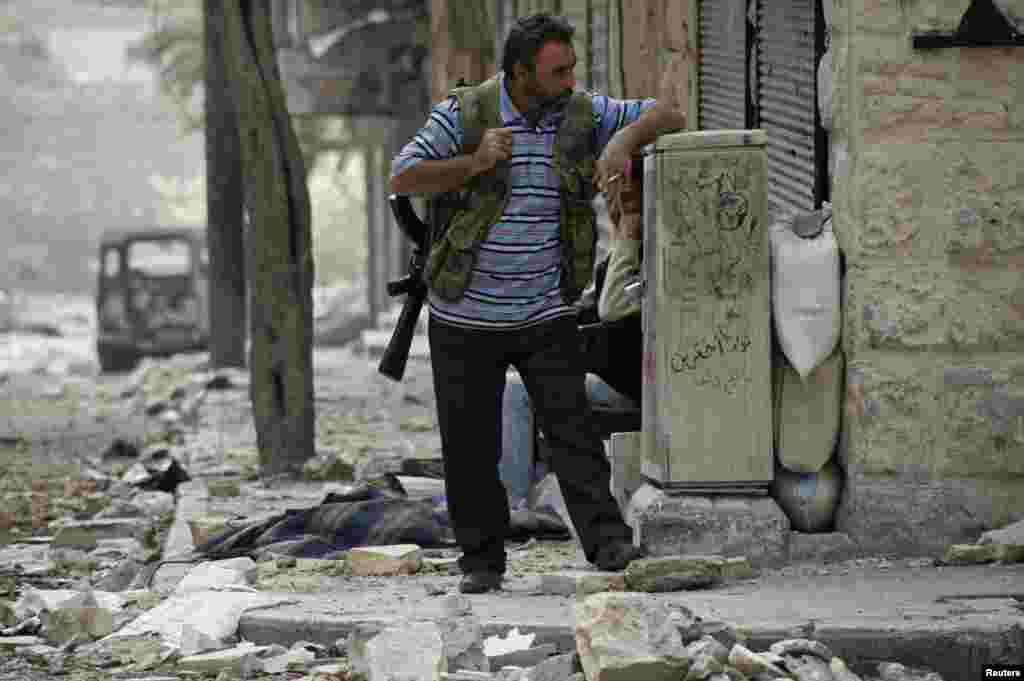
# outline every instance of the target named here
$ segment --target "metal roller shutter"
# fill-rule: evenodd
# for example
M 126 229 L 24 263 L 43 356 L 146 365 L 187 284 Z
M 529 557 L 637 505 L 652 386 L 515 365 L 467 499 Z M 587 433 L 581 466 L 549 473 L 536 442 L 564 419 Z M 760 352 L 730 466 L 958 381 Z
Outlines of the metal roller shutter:
M 757 93 L 760 125 L 768 134 L 768 198 L 772 211 L 809 211 L 815 209 L 820 199 L 820 186 L 818 181 L 819 155 L 824 151 L 818 141 L 819 127 L 817 118 L 816 69 L 819 47 L 818 30 L 818 0 L 759 0 L 758 15 L 759 52 Z
M 746 15 L 746 0 L 704 0 L 700 5 L 699 127 L 703 129 L 745 129 L 751 127 L 748 112 L 748 70 L 747 65 L 748 25 Z

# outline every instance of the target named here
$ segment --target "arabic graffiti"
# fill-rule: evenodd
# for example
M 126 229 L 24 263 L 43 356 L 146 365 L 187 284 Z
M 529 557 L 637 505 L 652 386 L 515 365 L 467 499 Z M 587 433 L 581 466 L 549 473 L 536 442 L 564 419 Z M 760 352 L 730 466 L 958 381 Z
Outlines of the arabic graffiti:
M 712 334 L 698 338 L 689 347 L 686 351 L 677 351 L 671 354 L 669 361 L 670 368 L 675 373 L 693 372 L 709 359 L 735 353 L 747 353 L 753 342 L 749 334 L 737 333 L 730 333 L 725 326 L 718 325 Z
M 728 395 L 736 395 L 739 391 L 741 385 L 748 385 L 752 384 L 752 380 L 750 376 L 746 376 L 733 372 L 724 377 L 715 374 L 708 370 L 704 370 L 695 380 L 696 385 L 703 387 L 707 387 L 722 391 Z
M 664 290 L 670 297 L 682 299 L 684 305 L 702 292 L 721 298 L 734 298 L 752 290 L 761 270 L 766 268 L 766 252 L 760 214 L 763 206 L 764 162 L 759 154 L 719 152 L 696 163 L 684 158 L 665 176 L 665 213 L 666 237 L 663 248 Z

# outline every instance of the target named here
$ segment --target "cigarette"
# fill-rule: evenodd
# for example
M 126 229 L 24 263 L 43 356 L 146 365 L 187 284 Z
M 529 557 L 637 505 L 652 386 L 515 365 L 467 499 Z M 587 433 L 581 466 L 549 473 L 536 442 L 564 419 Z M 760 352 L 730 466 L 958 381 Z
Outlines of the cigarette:
M 606 179 L 608 183 L 620 180 L 622 176 L 620 172 Z

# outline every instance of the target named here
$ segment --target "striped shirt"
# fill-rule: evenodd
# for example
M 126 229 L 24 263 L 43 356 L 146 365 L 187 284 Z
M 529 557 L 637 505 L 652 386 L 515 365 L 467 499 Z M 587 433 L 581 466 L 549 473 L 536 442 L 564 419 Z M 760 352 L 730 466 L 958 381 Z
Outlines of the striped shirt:
M 503 75 L 499 109 L 503 126 L 512 127 L 513 147 L 509 165 L 509 198 L 502 218 L 490 229 L 481 246 L 464 295 L 458 302 L 445 301 L 431 291 L 429 298 L 430 315 L 444 322 L 463 327 L 494 329 L 520 328 L 558 317 L 575 314 L 575 310 L 564 302 L 560 287 L 560 205 L 559 182 L 553 170 L 552 147 L 555 135 L 564 116 L 564 110 L 550 113 L 540 120 L 536 128 L 531 128 L 512 102 L 505 88 Z M 392 163 L 392 178 L 420 161 L 446 159 L 462 154 L 463 132 L 457 99 L 453 96 L 434 106 L 425 125 L 401 151 Z M 599 155 L 614 134 L 637 119 L 642 111 L 654 106 L 655 100 L 619 100 L 591 93 L 594 121 L 595 153 Z

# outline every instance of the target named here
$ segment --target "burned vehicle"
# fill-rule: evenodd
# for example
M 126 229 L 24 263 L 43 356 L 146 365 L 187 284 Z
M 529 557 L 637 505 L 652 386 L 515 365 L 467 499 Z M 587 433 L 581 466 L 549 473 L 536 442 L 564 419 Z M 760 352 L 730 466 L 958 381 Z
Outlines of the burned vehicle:
M 102 235 L 99 250 L 98 284 L 96 298 L 98 324 L 96 348 L 101 370 L 105 372 L 131 370 L 142 356 L 168 356 L 176 353 L 206 350 L 209 340 L 208 255 L 204 228 L 161 228 L 109 230 Z

